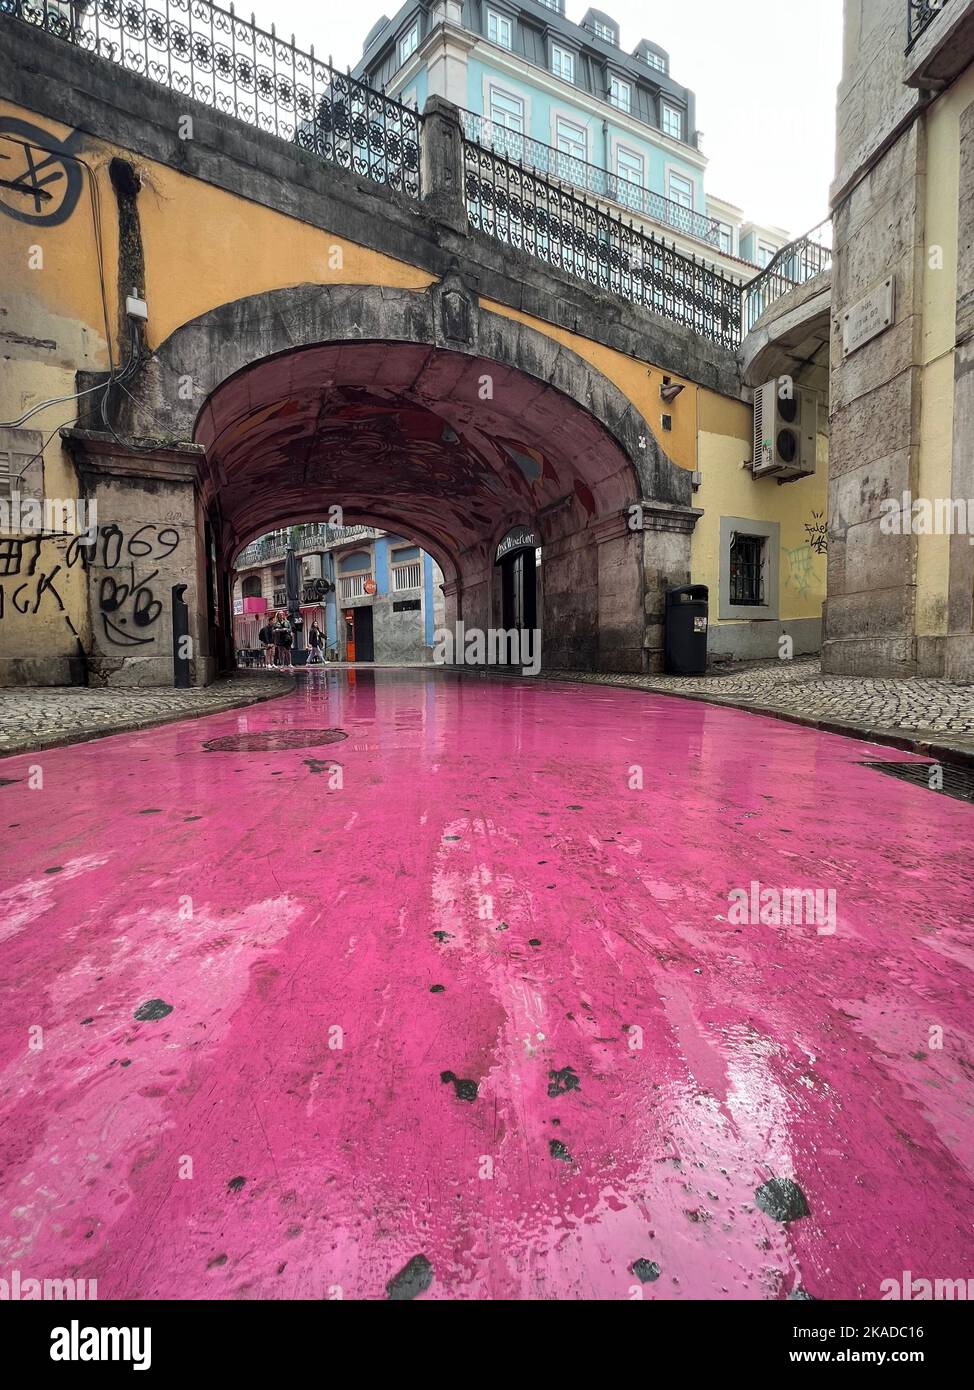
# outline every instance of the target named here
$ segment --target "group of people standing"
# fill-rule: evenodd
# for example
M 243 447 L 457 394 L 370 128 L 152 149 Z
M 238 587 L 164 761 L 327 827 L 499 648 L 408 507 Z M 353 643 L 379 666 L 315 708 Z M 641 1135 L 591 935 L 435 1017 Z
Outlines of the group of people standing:
M 282 610 L 268 619 L 267 623 L 260 629 L 258 636 L 264 650 L 264 665 L 293 670 L 291 654 L 294 638 L 293 629 L 286 613 Z M 325 638 L 317 623 L 313 621 L 308 636 L 309 649 L 307 665 L 322 663 Z

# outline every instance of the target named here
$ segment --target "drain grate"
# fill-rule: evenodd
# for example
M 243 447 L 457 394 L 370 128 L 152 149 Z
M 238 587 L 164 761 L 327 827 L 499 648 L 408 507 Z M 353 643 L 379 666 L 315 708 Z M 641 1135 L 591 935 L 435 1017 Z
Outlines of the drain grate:
M 271 730 L 254 733 L 229 735 L 207 741 L 202 746 L 205 751 L 255 752 L 270 752 L 335 743 L 347 739 L 347 733 L 340 729 L 309 729 Z
M 974 769 L 935 762 L 917 763 L 877 762 L 869 761 L 859 765 L 877 771 L 942 795 L 974 804 Z M 934 769 L 939 769 L 940 778 L 931 778 Z

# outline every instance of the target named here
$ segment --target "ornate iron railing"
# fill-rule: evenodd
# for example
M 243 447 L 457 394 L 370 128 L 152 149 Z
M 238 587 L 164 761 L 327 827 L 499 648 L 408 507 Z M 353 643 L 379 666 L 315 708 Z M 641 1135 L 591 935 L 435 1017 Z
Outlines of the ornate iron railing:
M 479 114 L 463 110 L 460 117 L 467 139 L 508 159 L 572 185 L 580 190 L 609 198 L 637 214 L 715 247 L 719 247 L 720 229 L 718 222 L 625 178 L 498 124 Z
M 743 287 L 743 330 L 746 335 L 765 311 L 782 295 L 829 269 L 832 263 L 831 235 L 832 231 L 832 219 L 827 219 L 812 230 L 779 250 L 761 273 Z
M 266 31 L 207 0 L 99 0 L 0 0 L 0 14 L 9 14 L 89 52 L 282 139 L 295 142 L 327 161 L 417 198 L 420 194 L 420 114 L 316 57 L 297 48 L 294 41 Z
M 323 523 L 309 523 L 293 528 L 294 549 L 299 553 L 339 545 L 355 539 L 371 538 L 379 534 L 374 528 L 366 525 L 336 526 Z M 237 568 L 268 563 L 274 560 L 283 560 L 286 556 L 289 541 L 288 534 L 272 534 L 258 539 L 248 544 L 239 554 L 235 563 Z
M 911 49 L 933 21 L 942 11 L 949 0 L 907 0 L 908 16 L 908 37 L 907 52 Z
M 708 264 L 680 253 L 675 247 L 624 222 L 621 216 L 576 195 L 572 189 L 549 180 L 471 141 L 464 140 L 465 193 L 470 224 L 487 235 L 687 327 L 731 349 L 740 342 L 740 282 Z

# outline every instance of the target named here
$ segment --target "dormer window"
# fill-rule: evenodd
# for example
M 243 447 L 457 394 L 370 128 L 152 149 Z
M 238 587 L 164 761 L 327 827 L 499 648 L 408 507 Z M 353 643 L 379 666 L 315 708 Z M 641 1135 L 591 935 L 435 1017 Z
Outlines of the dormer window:
M 664 101 L 661 105 L 661 128 L 665 134 L 679 140 L 684 140 L 684 119 L 682 110 Z
M 652 68 L 662 73 L 666 73 L 667 67 L 663 58 L 658 54 L 650 50 L 646 50 L 642 55 L 645 63 Z
M 418 21 L 411 26 L 409 30 L 400 37 L 398 48 L 399 65 L 402 66 L 417 49 L 419 42 L 419 26 Z
M 631 84 L 616 76 L 610 76 L 608 99 L 610 104 L 621 111 L 628 113 L 632 111 L 633 90 Z
M 575 82 L 575 64 L 576 56 L 574 52 L 553 42 L 551 50 L 551 70 L 553 74 L 572 84 Z
M 513 50 L 513 22 L 510 17 L 489 9 L 487 9 L 487 36 L 490 41 L 508 50 Z
M 597 20 L 592 20 L 593 31 L 597 37 L 617 47 L 618 41 L 617 33 L 615 29 L 601 21 Z

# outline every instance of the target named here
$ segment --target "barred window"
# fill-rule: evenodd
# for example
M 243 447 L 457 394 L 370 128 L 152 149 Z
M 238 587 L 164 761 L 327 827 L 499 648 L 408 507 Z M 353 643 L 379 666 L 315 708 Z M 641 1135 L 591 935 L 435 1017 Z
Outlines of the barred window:
M 745 606 L 764 606 L 764 558 L 766 542 L 766 537 L 736 533 L 732 540 L 730 548 L 730 604 Z

